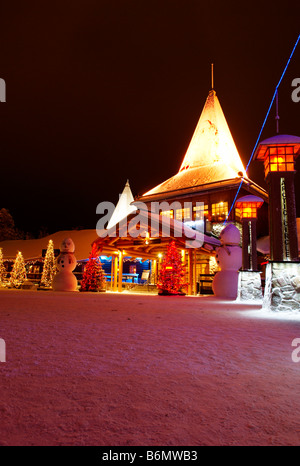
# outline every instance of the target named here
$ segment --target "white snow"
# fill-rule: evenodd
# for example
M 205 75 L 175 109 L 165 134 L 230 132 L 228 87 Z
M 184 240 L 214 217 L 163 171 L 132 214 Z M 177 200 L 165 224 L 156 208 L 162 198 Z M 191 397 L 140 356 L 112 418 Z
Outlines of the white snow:
M 92 244 L 98 237 L 96 229 L 90 229 L 88 230 L 67 230 L 59 231 L 48 236 L 39 239 L 23 240 L 8 240 L 0 242 L 0 246 L 3 250 L 4 259 L 15 259 L 17 252 L 21 251 L 25 260 L 38 259 L 42 257 L 42 250 L 47 248 L 49 240 L 52 239 L 54 244 L 54 248 L 60 249 L 63 239 L 70 238 L 75 242 L 75 251 L 77 260 L 83 260 L 88 258 L 92 248 Z
M 201 445 L 298 445 L 300 436 L 300 391 L 299 378 L 300 364 L 292 361 L 292 341 L 300 335 L 300 319 L 298 315 L 281 315 L 260 310 L 260 305 L 250 305 L 208 297 L 171 297 L 131 294 L 0 290 L 0 337 L 6 342 L 6 363 L 0 363 L 0 445 L 196 446 Z

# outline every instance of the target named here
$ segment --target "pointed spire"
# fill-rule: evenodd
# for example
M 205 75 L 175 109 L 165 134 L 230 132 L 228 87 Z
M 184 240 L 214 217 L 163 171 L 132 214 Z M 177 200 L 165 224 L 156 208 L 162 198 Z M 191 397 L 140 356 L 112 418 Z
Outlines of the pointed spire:
M 238 174 L 239 172 L 246 173 L 236 147 L 226 120 L 217 96 L 213 88 L 209 93 L 201 115 L 179 171 L 180 172 L 192 168 L 208 166 L 212 166 L 218 164 L 225 164 Z
M 108 229 L 114 226 L 118 223 L 123 219 L 135 211 L 136 207 L 131 204 L 134 200 L 129 184 L 129 180 L 127 180 L 123 192 L 119 196 L 119 200 L 111 217 L 108 223 L 107 228 Z
M 167 192 L 182 190 L 219 182 L 227 180 L 238 179 L 242 176 L 246 176 L 246 172 L 236 147 L 226 120 L 215 91 L 213 88 L 209 93 L 192 138 L 178 173 L 154 188 L 144 194 L 146 196 L 161 194 Z

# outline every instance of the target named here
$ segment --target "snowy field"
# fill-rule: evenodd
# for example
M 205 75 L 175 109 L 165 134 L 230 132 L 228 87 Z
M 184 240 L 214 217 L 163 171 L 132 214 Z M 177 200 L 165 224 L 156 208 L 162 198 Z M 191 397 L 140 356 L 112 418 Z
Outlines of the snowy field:
M 0 337 L 6 341 L 6 362 L 0 363 L 0 445 L 192 446 L 207 445 L 296 445 L 300 443 L 300 364 L 292 361 L 292 341 L 300 336 L 300 318 L 262 313 L 258 306 L 242 306 L 234 302 L 221 302 L 212 297 L 171 297 L 106 293 L 58 293 L 38 291 L 1 290 L 0 295 Z

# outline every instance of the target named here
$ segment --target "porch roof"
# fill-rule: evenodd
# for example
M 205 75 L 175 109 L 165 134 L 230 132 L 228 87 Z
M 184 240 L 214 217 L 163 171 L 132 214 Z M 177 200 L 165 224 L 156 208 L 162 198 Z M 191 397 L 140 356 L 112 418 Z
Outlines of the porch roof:
M 132 257 L 138 257 L 155 259 L 159 253 L 163 253 L 171 240 L 175 240 L 177 247 L 184 249 L 188 249 L 192 247 L 196 247 L 205 253 L 213 253 L 216 248 L 220 245 L 220 241 L 216 238 L 207 234 L 201 233 L 181 222 L 155 213 L 150 211 L 140 210 L 139 213 L 134 213 L 130 215 L 118 225 L 106 230 L 101 230 L 97 232 L 99 237 L 93 243 L 99 253 L 109 255 L 116 254 L 122 251 L 124 255 Z

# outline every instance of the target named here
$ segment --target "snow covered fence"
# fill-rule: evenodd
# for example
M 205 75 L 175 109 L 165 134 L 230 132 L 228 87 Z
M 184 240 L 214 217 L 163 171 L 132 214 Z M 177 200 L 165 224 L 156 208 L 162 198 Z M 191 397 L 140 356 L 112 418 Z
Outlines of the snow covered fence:
M 0 362 L 6 362 L 6 346 L 5 342 L 1 337 L 0 339 Z

